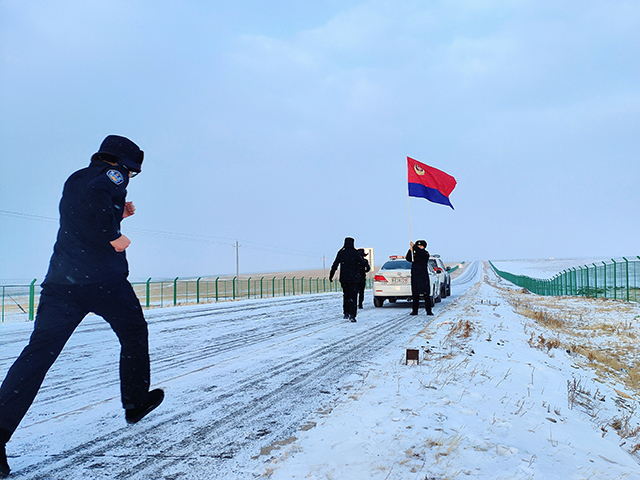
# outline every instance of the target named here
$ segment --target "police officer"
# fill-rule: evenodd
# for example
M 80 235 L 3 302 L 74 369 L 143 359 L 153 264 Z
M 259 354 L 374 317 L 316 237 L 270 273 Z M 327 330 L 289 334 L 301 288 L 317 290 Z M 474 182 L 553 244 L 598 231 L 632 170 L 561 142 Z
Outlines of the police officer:
M 433 315 L 430 294 L 430 282 L 428 269 L 430 254 L 426 249 L 427 243 L 425 240 L 419 240 L 414 243 L 410 242 L 410 248 L 406 256 L 406 260 L 412 263 L 411 270 L 411 281 L 413 308 L 410 315 L 417 315 L 419 308 L 419 300 L 421 295 L 424 296 L 425 306 L 428 315 Z
M 159 389 L 150 391 L 150 366 L 148 348 L 148 330 L 139 301 L 127 279 L 128 267 L 125 251 L 131 242 L 120 230 L 121 220 L 136 213 L 133 204 L 126 201 L 126 191 L 130 178 L 140 173 L 144 155 L 137 145 L 125 137 L 109 135 L 102 143 L 98 152 L 92 156 L 90 165 L 72 174 L 65 183 L 60 204 L 60 226 L 48 272 L 44 280 L 33 331 L 29 343 L 9 370 L 0 388 L 0 478 L 6 477 L 10 470 L 7 460 L 5 446 L 32 403 L 47 373 L 75 329 L 86 315 L 91 312 L 103 317 L 115 332 L 121 345 L 120 362 L 121 397 L 127 423 L 136 423 L 162 402 L 165 393 Z
M 343 304 L 344 318 L 356 323 L 358 289 L 360 278 L 360 269 L 365 267 L 367 272 L 370 269 L 368 263 L 360 253 L 354 248 L 354 239 L 350 237 L 346 237 L 344 242 L 344 246 L 339 250 L 331 267 L 329 279 L 333 282 L 333 277 L 339 265 L 340 267 L 340 281 L 343 291 Z
M 365 261 L 367 265 L 361 265 L 359 270 L 360 276 L 358 288 L 358 308 L 363 309 L 364 296 L 366 285 L 366 275 L 370 270 L 370 266 L 369 262 L 364 258 L 368 255 L 363 248 L 359 248 L 358 251 Z

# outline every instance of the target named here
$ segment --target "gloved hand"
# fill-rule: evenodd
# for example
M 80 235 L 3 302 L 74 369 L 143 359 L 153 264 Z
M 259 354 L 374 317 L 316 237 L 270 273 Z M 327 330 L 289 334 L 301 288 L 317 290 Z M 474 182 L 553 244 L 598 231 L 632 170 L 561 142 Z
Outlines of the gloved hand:
M 334 282 L 333 281 L 333 279 L 331 278 L 329 278 L 330 283 Z

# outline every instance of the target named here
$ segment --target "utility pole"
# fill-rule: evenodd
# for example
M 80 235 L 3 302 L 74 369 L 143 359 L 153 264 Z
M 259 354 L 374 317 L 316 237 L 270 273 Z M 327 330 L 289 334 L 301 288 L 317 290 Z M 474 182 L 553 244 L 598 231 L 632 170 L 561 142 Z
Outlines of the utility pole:
M 323 255 L 322 259 L 323 263 L 323 276 L 326 277 L 326 270 L 325 263 L 326 257 Z
M 238 295 L 240 294 L 240 290 L 239 289 L 240 285 L 239 272 L 239 248 L 241 245 L 240 246 L 237 239 L 235 243 L 236 257 L 236 282 Z

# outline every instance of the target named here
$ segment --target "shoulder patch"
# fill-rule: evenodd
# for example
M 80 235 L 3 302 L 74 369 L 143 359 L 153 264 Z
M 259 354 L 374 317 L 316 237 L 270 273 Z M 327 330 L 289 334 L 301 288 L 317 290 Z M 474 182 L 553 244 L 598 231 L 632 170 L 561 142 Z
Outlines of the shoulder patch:
M 122 173 L 117 170 L 113 169 L 109 170 L 108 170 L 106 174 L 109 179 L 118 186 L 124 182 L 124 177 Z

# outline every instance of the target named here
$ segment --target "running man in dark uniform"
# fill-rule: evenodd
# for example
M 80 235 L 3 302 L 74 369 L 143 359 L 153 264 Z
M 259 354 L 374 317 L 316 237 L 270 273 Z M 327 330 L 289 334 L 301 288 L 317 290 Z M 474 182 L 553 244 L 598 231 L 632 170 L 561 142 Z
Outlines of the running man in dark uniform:
M 131 177 L 140 172 L 144 154 L 136 144 L 124 137 L 111 135 L 104 140 L 98 152 L 92 156 L 90 165 L 72 174 L 65 183 L 60 206 L 60 226 L 48 272 L 44 280 L 33 331 L 28 344 L 9 370 L 0 388 L 0 478 L 6 477 L 10 471 L 7 461 L 5 446 L 30 407 L 47 373 L 75 329 L 86 315 L 92 312 L 104 318 L 116 334 L 121 345 L 120 368 L 121 399 L 127 423 L 136 423 L 162 402 L 165 393 L 159 389 L 150 391 L 150 365 L 148 347 L 148 332 L 141 306 L 128 279 L 128 265 L 125 252 L 131 241 L 119 231 L 122 219 L 135 214 L 135 206 L 126 200 L 126 188 Z

